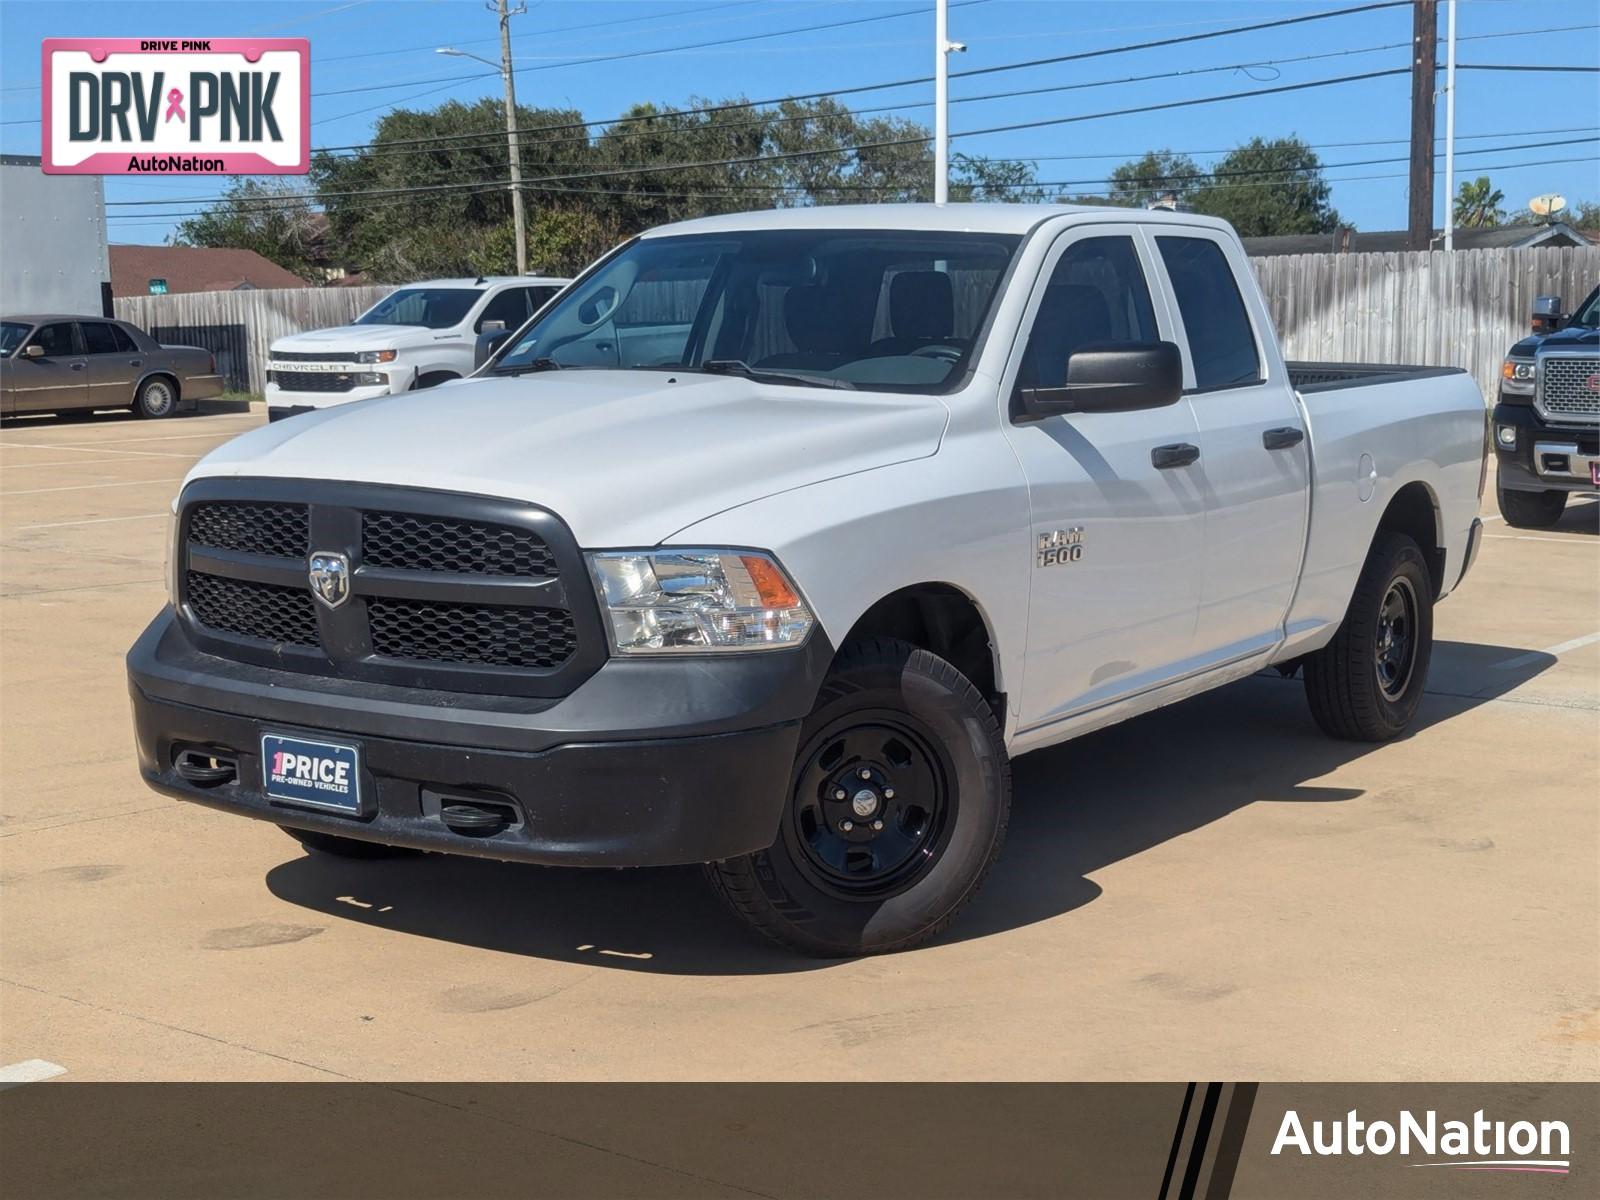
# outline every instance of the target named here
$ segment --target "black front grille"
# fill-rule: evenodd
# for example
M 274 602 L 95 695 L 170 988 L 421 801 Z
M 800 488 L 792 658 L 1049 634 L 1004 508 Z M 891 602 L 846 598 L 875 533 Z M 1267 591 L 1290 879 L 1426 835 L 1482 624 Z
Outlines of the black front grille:
M 216 656 L 276 668 L 366 682 L 509 697 L 553 698 L 566 695 L 606 660 L 606 636 L 579 549 L 570 531 L 554 514 L 523 502 L 351 482 L 206 477 L 185 488 L 180 517 L 185 556 L 180 572 L 179 613 L 200 649 Z M 348 592 L 332 606 L 313 593 L 308 560 L 319 553 L 346 557 Z
M 318 624 L 313 600 L 307 590 L 230 578 L 189 570 L 185 579 L 188 604 L 201 624 L 216 630 L 279 645 L 315 648 L 319 640 Z
M 226 550 L 286 558 L 303 558 L 310 552 L 308 507 L 303 504 L 232 502 L 198 504 L 190 510 L 188 525 L 189 543 Z
M 373 653 L 389 658 L 500 667 L 551 669 L 566 663 L 578 646 L 570 613 L 562 610 L 455 604 L 376 598 L 367 603 Z
M 269 355 L 272 361 L 293 362 L 358 362 L 357 352 L 273 352 Z
M 271 378 L 282 389 L 299 392 L 341 393 L 350 391 L 355 385 L 355 373 L 272 371 Z
M 553 577 L 558 574 L 554 556 L 545 541 L 530 531 L 482 523 L 395 512 L 367 512 L 363 518 L 363 561 L 372 566 L 394 569 L 519 577 Z

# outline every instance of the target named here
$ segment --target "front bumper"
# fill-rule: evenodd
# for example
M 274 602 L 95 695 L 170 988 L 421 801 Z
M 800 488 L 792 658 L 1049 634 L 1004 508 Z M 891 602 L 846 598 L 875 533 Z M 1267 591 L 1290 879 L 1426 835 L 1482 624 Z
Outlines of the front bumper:
M 800 721 L 810 709 L 833 650 L 818 630 L 798 651 L 644 661 L 614 658 L 565 698 L 549 700 L 444 693 L 275 670 L 219 658 L 196 650 L 167 608 L 127 655 L 139 768 L 150 786 L 177 798 L 295 828 L 426 850 L 557 865 L 620 867 L 683 864 L 738 856 L 772 844 L 786 798 Z M 353 743 L 360 750 L 362 813 L 350 817 L 284 804 L 264 796 L 259 748 L 262 730 Z M 483 803 L 515 817 L 492 832 L 459 832 L 444 822 L 442 805 Z M 210 784 L 193 782 L 178 770 L 185 754 L 197 752 L 233 766 L 231 777 Z
M 410 387 L 410 377 L 401 378 L 390 376 L 389 381 L 380 385 L 358 386 L 342 391 L 300 391 L 284 388 L 273 382 L 268 382 L 264 393 L 270 416 L 279 410 L 291 410 L 295 413 L 343 405 L 360 400 L 379 398 L 404 392 Z
M 1600 460 L 1600 427 L 1550 426 L 1529 403 L 1508 403 L 1503 401 L 1495 406 L 1492 418 L 1499 486 L 1507 490 L 1541 491 L 1559 490 L 1574 491 L 1594 491 L 1590 464 Z M 1507 447 L 1501 440 L 1501 429 L 1515 429 L 1515 446 Z

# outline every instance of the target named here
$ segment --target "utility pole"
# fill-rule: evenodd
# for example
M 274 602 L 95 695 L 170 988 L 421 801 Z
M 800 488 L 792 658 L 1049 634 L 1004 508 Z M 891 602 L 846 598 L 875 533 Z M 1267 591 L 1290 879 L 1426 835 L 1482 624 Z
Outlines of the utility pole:
M 526 4 L 520 4 L 513 10 L 508 8 L 508 0 L 498 0 L 498 11 L 501 47 L 501 68 L 504 82 L 506 127 L 509 153 L 510 179 L 516 249 L 516 266 L 518 275 L 527 274 L 527 233 L 523 191 L 521 187 L 521 172 L 514 77 L 510 33 L 510 17 L 526 13 Z
M 1457 0 L 1447 0 L 1447 63 L 1446 94 L 1444 250 L 1453 251 L 1454 201 L 1455 192 L 1454 151 L 1456 84 L 1456 30 Z
M 1414 0 L 1409 206 L 1407 250 L 1428 250 L 1433 239 L 1434 175 L 1435 83 L 1438 33 L 1436 0 Z

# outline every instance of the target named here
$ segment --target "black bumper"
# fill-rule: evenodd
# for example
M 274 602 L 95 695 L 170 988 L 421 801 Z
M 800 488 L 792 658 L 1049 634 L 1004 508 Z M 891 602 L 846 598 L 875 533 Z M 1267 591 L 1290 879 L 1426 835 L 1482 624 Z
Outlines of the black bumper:
M 556 865 L 619 867 L 680 864 L 728 858 L 772 844 L 787 794 L 800 719 L 810 710 L 833 651 L 818 630 L 801 650 L 706 659 L 611 660 L 567 697 L 555 700 L 468 695 L 316 677 L 222 659 L 196 650 L 168 609 L 146 630 L 127 657 L 140 771 L 151 787 L 177 798 L 287 826 L 419 849 Z M 350 742 L 360 750 L 362 813 L 349 817 L 284 804 L 264 796 L 259 746 L 262 731 Z M 440 813 L 459 804 L 485 806 L 510 818 L 487 832 L 453 830 Z M 233 768 L 219 783 L 194 782 L 179 772 L 180 761 L 198 753 Z
M 1492 418 L 1498 486 L 1508 490 L 1535 491 L 1593 491 L 1594 486 L 1587 474 L 1571 475 L 1541 472 L 1535 468 L 1536 445 L 1575 447 L 1578 455 L 1591 458 L 1600 455 L 1600 429 L 1552 426 L 1544 421 L 1530 403 L 1514 403 L 1503 400 L 1495 405 Z M 1516 446 L 1507 448 L 1500 442 L 1501 427 L 1511 427 L 1517 430 Z

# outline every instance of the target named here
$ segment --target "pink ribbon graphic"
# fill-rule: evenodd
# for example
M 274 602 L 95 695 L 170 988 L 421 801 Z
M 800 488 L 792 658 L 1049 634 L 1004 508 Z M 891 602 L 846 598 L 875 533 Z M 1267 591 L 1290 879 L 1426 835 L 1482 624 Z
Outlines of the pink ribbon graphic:
M 175 117 L 181 121 L 186 120 L 186 116 L 182 107 L 183 94 L 180 89 L 173 88 L 168 95 L 169 104 L 164 121 L 169 122 Z

